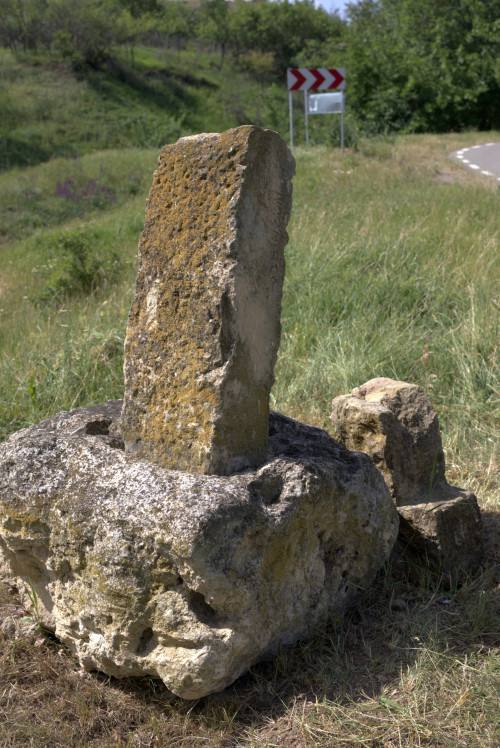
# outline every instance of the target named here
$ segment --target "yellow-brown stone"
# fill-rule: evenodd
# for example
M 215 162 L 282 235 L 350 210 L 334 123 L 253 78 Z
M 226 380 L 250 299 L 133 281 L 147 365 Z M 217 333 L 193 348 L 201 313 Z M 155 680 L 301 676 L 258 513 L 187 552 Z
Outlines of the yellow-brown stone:
M 125 393 L 122 417 L 122 430 L 127 451 L 170 468 L 201 474 L 229 474 L 241 468 L 261 463 L 265 459 L 268 440 L 269 397 L 280 336 L 280 316 L 287 224 L 291 207 L 291 180 L 294 173 L 294 160 L 279 134 L 249 125 L 219 134 L 205 134 L 182 139 L 162 150 L 147 204 L 145 225 L 139 246 L 139 266 L 135 296 L 129 316 L 125 346 Z

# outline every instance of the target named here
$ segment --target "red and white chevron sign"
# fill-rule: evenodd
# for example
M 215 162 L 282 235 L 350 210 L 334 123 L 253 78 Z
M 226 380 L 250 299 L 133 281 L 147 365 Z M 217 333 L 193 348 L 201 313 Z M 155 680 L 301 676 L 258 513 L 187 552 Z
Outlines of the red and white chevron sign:
M 327 90 L 336 89 L 341 90 L 345 89 L 345 68 L 334 69 L 319 68 L 315 69 L 287 69 L 287 83 L 289 91 L 298 90 L 304 91 L 311 90 Z

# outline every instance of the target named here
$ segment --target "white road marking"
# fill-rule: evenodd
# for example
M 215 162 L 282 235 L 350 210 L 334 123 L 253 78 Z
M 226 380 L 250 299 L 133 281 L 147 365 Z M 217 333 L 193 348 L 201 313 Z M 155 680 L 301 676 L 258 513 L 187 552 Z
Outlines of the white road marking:
M 498 144 L 494 142 L 491 142 L 484 145 L 486 146 L 479 145 L 475 145 L 470 147 L 464 148 L 460 150 L 455 152 L 455 156 L 462 164 L 466 165 L 471 169 L 479 172 L 483 175 L 489 177 L 493 177 L 500 182 L 500 177 L 497 177 L 495 173 L 482 168 L 480 165 L 471 162 L 469 159 L 465 158 L 464 154 L 469 155 L 470 151 L 482 148 L 488 146 L 493 146 Z

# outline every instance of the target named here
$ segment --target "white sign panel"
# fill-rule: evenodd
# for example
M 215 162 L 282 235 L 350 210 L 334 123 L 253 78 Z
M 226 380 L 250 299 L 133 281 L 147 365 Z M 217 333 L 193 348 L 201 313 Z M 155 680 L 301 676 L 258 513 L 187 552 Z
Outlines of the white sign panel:
M 323 94 L 310 94 L 308 97 L 308 110 L 309 114 L 339 114 L 343 113 L 343 105 L 344 95 L 341 93 L 327 93 Z

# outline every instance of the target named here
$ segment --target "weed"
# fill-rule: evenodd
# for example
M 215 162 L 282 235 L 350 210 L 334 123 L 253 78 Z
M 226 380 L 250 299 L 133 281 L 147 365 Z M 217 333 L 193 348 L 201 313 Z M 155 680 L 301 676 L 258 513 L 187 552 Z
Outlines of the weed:
M 49 258 L 46 264 L 34 268 L 33 272 L 42 278 L 42 288 L 36 293 L 36 298 L 43 302 L 62 303 L 66 297 L 78 294 L 88 294 L 116 282 L 122 267 L 119 256 L 113 251 L 107 251 L 98 245 L 95 233 L 85 227 L 76 230 L 62 232 L 49 239 L 53 241 L 53 249 L 56 253 Z
M 111 204 L 116 202 L 116 196 L 114 192 L 105 185 L 100 185 L 95 179 L 91 179 L 81 187 L 77 186 L 76 182 L 73 178 L 67 177 L 64 182 L 58 181 L 56 187 L 56 196 L 60 198 L 67 199 L 77 202 L 84 200 L 90 200 L 94 206 L 101 207 L 106 204 Z
M 30 602 L 32 611 L 35 618 L 36 625 L 38 633 L 42 633 L 43 629 L 41 620 L 40 613 L 38 598 L 36 591 L 30 578 L 28 576 L 28 584 L 25 588 L 26 593 Z

